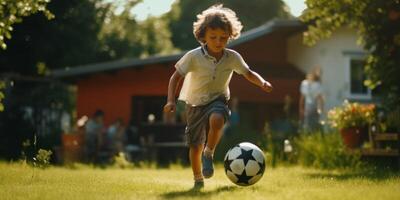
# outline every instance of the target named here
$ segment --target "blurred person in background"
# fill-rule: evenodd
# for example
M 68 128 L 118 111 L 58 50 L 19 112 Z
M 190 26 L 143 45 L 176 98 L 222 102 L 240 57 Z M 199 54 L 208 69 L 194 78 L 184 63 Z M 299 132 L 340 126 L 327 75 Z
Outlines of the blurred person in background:
M 307 74 L 306 79 L 301 82 L 300 88 L 299 111 L 299 115 L 302 131 L 309 132 L 321 130 L 321 126 L 320 122 L 322 113 L 323 113 L 324 101 L 320 79 L 321 72 L 319 67 L 315 67 L 311 72 Z
M 104 111 L 97 109 L 90 119 L 89 118 L 85 125 L 85 156 L 87 161 L 90 162 L 94 162 L 97 160 L 98 152 L 100 148 L 103 143 L 102 139 L 105 131 L 104 126 Z

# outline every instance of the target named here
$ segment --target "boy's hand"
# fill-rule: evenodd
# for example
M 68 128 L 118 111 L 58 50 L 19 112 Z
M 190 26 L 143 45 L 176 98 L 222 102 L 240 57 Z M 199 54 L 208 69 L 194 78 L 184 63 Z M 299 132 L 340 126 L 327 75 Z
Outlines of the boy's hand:
M 264 81 L 261 87 L 263 91 L 268 92 L 272 92 L 273 88 L 271 84 L 267 81 Z
M 174 112 L 176 111 L 176 103 L 174 102 L 167 102 L 167 104 L 165 105 L 163 110 L 165 113 Z

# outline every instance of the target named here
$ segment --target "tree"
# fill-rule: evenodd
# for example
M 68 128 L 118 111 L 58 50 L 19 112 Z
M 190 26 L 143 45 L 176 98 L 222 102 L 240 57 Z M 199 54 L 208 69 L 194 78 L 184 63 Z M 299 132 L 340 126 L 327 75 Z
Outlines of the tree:
M 0 46 L 3 50 L 7 48 L 4 38 L 11 39 L 11 33 L 13 30 L 13 25 L 17 23 L 21 23 L 24 17 L 29 16 L 38 12 L 43 12 L 48 19 L 54 18 L 54 16 L 46 7 L 50 0 L 0 0 L 0 14 L 1 18 L 0 23 Z M 4 110 L 4 107 L 2 103 L 2 99 L 4 98 L 4 94 L 2 91 L 5 86 L 5 82 L 0 81 L 0 112 Z
M 58 119 L 53 115 L 62 109 L 69 110 L 72 106 L 71 96 L 66 85 L 44 77 L 47 70 L 72 66 L 93 62 L 108 58 L 102 49 L 98 37 L 105 13 L 108 8 L 106 4 L 100 4 L 93 0 L 70 0 L 66 1 L 53 1 L 47 5 L 48 10 L 54 14 L 55 18 L 49 21 L 39 13 L 24 18 L 24 23 L 15 24 L 12 36 L 7 42 L 8 48 L 0 52 L 0 77 L 4 84 L 0 85 L 5 94 L 2 100 L 4 104 L 4 111 L 0 113 L 0 137 L 4 139 L 0 140 L 0 157 L 17 158 L 21 151 L 21 144 L 28 139 L 33 142 L 35 138 L 60 138 L 61 132 Z M 40 139 L 37 144 L 49 147 L 57 143 L 55 139 L 47 144 L 41 143 L 47 140 Z
M 48 69 L 60 68 L 79 65 L 107 59 L 104 55 L 99 41 L 98 36 L 103 20 L 102 14 L 107 7 L 103 7 L 98 2 L 91 0 L 70 0 L 66 1 L 53 1 L 48 4 L 48 8 L 55 16 L 54 20 L 48 21 L 41 15 L 33 15 L 25 18 L 23 23 L 16 25 L 13 34 L 13 38 L 7 43 L 11 45 L 5 50 L 0 53 L 0 65 L 4 67 L 0 70 L 3 72 L 10 72 L 27 75 L 38 75 L 38 72 L 44 72 Z
M 144 57 L 150 55 L 171 53 L 174 49 L 171 42 L 171 34 L 165 20 L 159 18 L 151 17 L 142 22 L 136 21 L 131 10 L 135 6 L 141 1 L 131 1 L 124 5 L 111 4 L 111 9 L 109 10 L 100 33 L 100 40 L 112 59 L 116 59 L 132 57 Z M 122 12 L 116 14 L 116 10 L 122 8 L 124 8 Z
M 304 40 L 306 44 L 313 45 L 320 39 L 329 37 L 336 29 L 342 26 L 349 26 L 358 29 L 359 41 L 368 53 L 365 69 L 368 79 L 364 84 L 373 89 L 379 86 L 384 98 L 382 98 L 386 106 L 392 108 L 400 106 L 400 80 L 397 75 L 400 74 L 400 0 L 387 0 L 383 1 L 369 0 L 339 0 L 335 1 L 327 0 L 306 0 L 307 9 L 301 17 L 303 21 L 309 24 L 308 29 L 304 34 Z
M 6 49 L 7 46 L 4 41 L 4 38 L 11 39 L 11 33 L 13 30 L 13 26 L 14 24 L 22 22 L 23 18 L 29 16 L 38 12 L 43 12 L 48 19 L 54 18 L 54 16 L 46 7 L 50 0 L 0 0 L 0 14 L 1 18 L 0 23 L 0 45 L 2 49 Z
M 181 0 L 173 4 L 171 11 L 163 17 L 170 22 L 169 24 L 172 34 L 172 41 L 175 47 L 182 49 L 190 49 L 198 45 L 198 44 L 193 35 L 193 22 L 197 20 L 196 15 L 216 3 L 221 3 L 225 6 L 235 11 L 244 26 L 243 32 L 244 31 L 254 28 L 265 23 L 269 20 L 276 17 L 285 18 L 289 17 L 288 13 L 285 9 L 285 4 L 280 0 L 249 0 L 245 1 L 241 0 L 204 0 L 200 1 L 194 0 Z

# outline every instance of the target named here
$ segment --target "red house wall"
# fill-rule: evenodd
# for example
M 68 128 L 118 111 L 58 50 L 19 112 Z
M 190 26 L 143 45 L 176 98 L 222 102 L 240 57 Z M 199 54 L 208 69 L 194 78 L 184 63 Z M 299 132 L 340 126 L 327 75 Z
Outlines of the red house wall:
M 279 65 L 286 64 L 286 39 L 283 34 L 275 33 L 268 35 L 268 37 L 260 37 L 256 39 L 243 43 L 233 48 L 240 53 L 247 62 L 262 63 L 273 65 Z
M 131 104 L 132 96 L 137 95 L 147 95 L 151 96 L 162 95 L 166 95 L 170 75 L 173 73 L 173 69 L 172 65 L 167 66 L 159 65 L 152 65 L 139 69 L 126 69 L 117 71 L 114 73 L 104 73 L 93 75 L 79 81 L 78 83 L 77 106 L 77 113 L 78 117 L 85 115 L 90 116 L 97 109 L 102 109 L 105 113 L 105 124 L 108 125 L 120 116 L 125 122 L 129 122 L 131 114 Z

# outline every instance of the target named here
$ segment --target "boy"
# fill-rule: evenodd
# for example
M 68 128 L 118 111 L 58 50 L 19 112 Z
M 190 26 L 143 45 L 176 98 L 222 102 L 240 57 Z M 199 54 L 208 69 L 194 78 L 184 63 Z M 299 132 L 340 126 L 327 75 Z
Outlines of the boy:
M 200 42 L 201 46 L 186 53 L 175 65 L 176 70 L 171 77 L 169 82 L 167 103 L 164 107 L 164 112 L 176 112 L 175 92 L 178 84 L 184 77 L 184 82 L 178 99 L 186 102 L 187 127 L 185 133 L 187 137 L 189 148 L 189 155 L 195 182 L 194 189 L 200 189 L 204 187 L 204 178 L 210 178 L 214 174 L 213 161 L 213 153 L 221 137 L 224 124 L 228 118 L 230 111 L 227 105 L 230 95 L 228 86 L 232 76 L 233 71 L 244 76 L 248 80 L 259 87 L 266 92 L 271 92 L 272 88 L 271 84 L 263 79 L 260 75 L 250 69 L 242 58 L 240 54 L 233 50 L 225 48 L 229 40 L 239 38 L 242 27 L 241 23 L 236 16 L 235 12 L 220 5 L 214 5 L 207 9 L 197 16 L 198 20 L 193 24 L 195 38 Z

